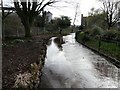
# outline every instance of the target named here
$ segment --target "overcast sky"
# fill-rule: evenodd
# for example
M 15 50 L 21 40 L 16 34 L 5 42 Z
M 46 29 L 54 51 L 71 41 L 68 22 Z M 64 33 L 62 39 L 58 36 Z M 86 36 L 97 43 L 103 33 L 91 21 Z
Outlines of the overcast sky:
M 53 13 L 53 17 L 57 17 L 63 15 L 69 16 L 72 20 L 72 22 L 75 16 L 76 6 L 77 2 L 78 3 L 79 7 L 77 10 L 78 14 L 77 16 L 76 23 L 78 25 L 80 25 L 80 21 L 81 17 L 80 17 L 82 13 L 84 16 L 88 16 L 88 13 L 92 7 L 98 8 L 101 7 L 100 1 L 99 3 L 97 0 L 66 0 L 69 1 L 69 5 L 68 3 L 64 3 L 62 2 L 58 3 L 58 6 L 61 6 L 61 8 L 51 8 L 45 9 L 51 11 Z M 68 7 L 63 7 L 66 6 Z
M 76 6 L 77 3 L 79 7 L 77 10 L 78 14 L 77 16 L 76 23 L 74 24 L 79 25 L 80 25 L 80 21 L 81 17 L 80 16 L 82 13 L 85 17 L 86 15 L 87 17 L 88 13 L 92 7 L 98 8 L 99 6 L 100 8 L 100 3 L 97 2 L 97 0 L 59 0 L 61 1 L 57 3 L 53 6 L 55 7 L 47 7 L 46 10 L 51 12 L 53 15 L 53 19 L 55 17 L 59 17 L 63 15 L 68 16 L 72 19 L 71 21 L 72 23 L 75 16 Z M 4 2 L 4 4 L 9 5 L 10 5 L 10 4 L 12 0 L 3 0 Z M 67 1 L 67 3 L 63 2 L 66 1 Z

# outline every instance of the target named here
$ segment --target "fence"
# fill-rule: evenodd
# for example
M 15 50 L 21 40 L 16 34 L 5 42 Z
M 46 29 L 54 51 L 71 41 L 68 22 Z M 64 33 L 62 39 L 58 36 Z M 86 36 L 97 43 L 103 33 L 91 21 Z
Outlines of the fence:
M 82 36 L 78 33 L 77 35 L 76 33 L 76 39 L 77 41 L 86 45 L 94 49 L 99 52 L 103 53 L 107 55 L 115 58 L 119 60 L 120 60 L 120 42 L 118 41 L 117 41 L 107 40 L 109 41 L 105 40 L 96 38 L 85 34 L 86 35 Z
M 24 27 L 18 26 L 13 26 L 7 25 L 3 25 L 3 30 L 2 30 L 4 37 L 20 37 L 24 36 Z
M 8 25 L 4 24 L 2 30 L 3 36 L 6 37 L 21 37 L 25 36 L 25 30 L 23 26 L 18 26 Z M 44 32 L 42 28 L 38 27 L 32 27 L 31 30 L 31 35 L 39 35 L 43 33 Z

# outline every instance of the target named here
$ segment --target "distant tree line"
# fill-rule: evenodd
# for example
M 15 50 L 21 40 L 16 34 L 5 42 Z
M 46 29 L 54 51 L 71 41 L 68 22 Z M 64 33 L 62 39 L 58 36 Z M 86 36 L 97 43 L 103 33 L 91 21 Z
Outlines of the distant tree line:
M 114 0 L 100 0 L 98 1 L 102 2 L 103 6 L 102 10 L 101 8 L 98 9 L 92 8 L 90 12 L 89 11 L 89 16 L 85 17 L 83 17 L 84 25 L 79 28 L 82 29 L 85 33 L 86 34 L 90 35 L 90 36 L 98 38 L 103 38 L 101 39 L 107 40 L 120 41 L 120 30 L 119 32 L 117 25 L 118 27 L 118 23 L 120 20 L 120 1 Z
M 59 1 L 55 0 L 42 0 L 38 2 L 37 0 L 24 0 L 24 3 L 23 0 L 14 0 L 14 9 L 19 18 L 20 18 L 21 22 L 23 25 L 25 29 L 25 37 L 31 37 L 31 27 L 33 26 L 44 27 L 49 31 L 55 30 L 59 30 L 60 34 L 61 33 L 63 29 L 69 27 L 71 23 L 70 20 L 70 18 L 66 16 L 62 16 L 59 18 L 54 19 L 50 22 L 48 23 L 46 20 L 45 14 L 46 14 L 44 10 L 45 7 L 55 5 L 53 4 Z
M 71 20 L 70 22 L 71 19 L 67 16 L 62 16 L 58 18 L 58 17 L 51 20 L 51 22 L 47 22 L 47 19 L 46 21 L 42 19 L 45 19 L 43 17 L 39 15 L 40 16 L 36 17 L 34 24 L 35 26 L 40 27 L 45 27 L 47 31 L 52 32 L 56 31 L 57 33 L 59 30 L 60 35 L 62 32 L 62 30 L 70 26 L 71 24 Z
M 87 23 L 86 24 L 88 28 L 90 28 L 94 26 L 95 25 L 96 25 L 104 29 L 110 30 L 111 28 L 115 27 L 115 26 L 120 19 L 120 1 L 114 0 L 97 0 L 101 2 L 102 2 L 103 6 L 104 7 L 100 6 L 102 7 L 98 9 L 92 8 L 90 12 L 89 11 L 89 16 L 85 19 Z

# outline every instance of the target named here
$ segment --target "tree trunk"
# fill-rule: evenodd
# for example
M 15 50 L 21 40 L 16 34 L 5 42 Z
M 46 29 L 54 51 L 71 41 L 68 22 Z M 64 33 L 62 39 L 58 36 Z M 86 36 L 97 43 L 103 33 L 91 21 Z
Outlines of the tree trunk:
M 110 27 L 108 25 L 108 30 L 110 30 Z
M 25 37 L 31 37 L 31 33 L 30 32 L 31 28 L 31 24 L 29 20 L 29 18 L 23 19 L 25 18 L 21 18 L 23 26 L 24 26 L 25 30 Z
M 108 27 L 107 28 L 109 31 L 111 26 L 110 22 L 107 22 Z
M 60 29 L 59 33 L 61 36 L 62 32 L 62 29 Z
M 25 28 L 25 37 L 31 37 L 30 28 L 31 28 L 30 25 L 26 25 L 24 26 Z
M 108 30 L 110 30 L 112 26 L 110 25 L 108 25 Z

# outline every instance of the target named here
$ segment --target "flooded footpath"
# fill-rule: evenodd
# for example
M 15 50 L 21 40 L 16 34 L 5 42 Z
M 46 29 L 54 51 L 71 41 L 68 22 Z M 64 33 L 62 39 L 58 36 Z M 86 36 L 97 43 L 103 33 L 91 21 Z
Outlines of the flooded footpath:
M 65 36 L 63 36 L 63 38 L 65 42 L 66 43 L 62 44 L 63 49 L 61 50 L 59 49 L 57 45 L 54 41 L 55 37 L 51 38 L 51 44 L 47 46 L 47 50 L 46 61 L 43 70 L 43 75 L 41 79 L 41 86 L 39 87 L 46 88 L 120 88 L 120 73 L 118 68 L 104 58 L 96 54 L 82 45 L 76 42 L 75 39 L 75 35 L 73 32 L 72 34 Z

